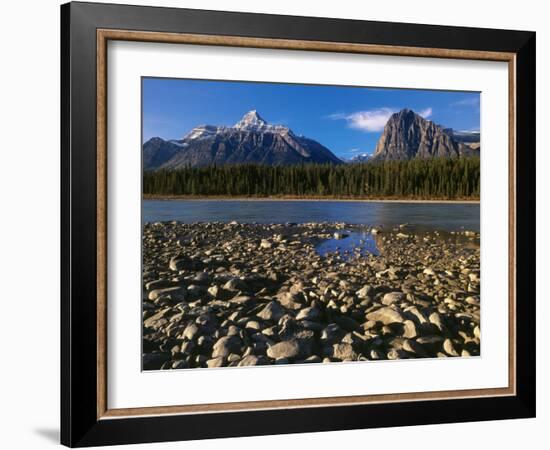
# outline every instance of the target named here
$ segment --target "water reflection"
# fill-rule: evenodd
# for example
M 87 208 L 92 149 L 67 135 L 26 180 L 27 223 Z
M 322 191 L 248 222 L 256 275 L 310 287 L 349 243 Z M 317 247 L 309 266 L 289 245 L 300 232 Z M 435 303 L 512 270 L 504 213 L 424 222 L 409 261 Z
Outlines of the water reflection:
M 317 245 L 316 248 L 317 253 L 321 256 L 325 256 L 337 253 L 345 258 L 344 259 L 354 256 L 365 256 L 369 254 L 377 256 L 380 254 L 374 236 L 368 231 L 349 231 L 338 231 L 346 236 L 340 239 L 333 238 L 325 240 Z

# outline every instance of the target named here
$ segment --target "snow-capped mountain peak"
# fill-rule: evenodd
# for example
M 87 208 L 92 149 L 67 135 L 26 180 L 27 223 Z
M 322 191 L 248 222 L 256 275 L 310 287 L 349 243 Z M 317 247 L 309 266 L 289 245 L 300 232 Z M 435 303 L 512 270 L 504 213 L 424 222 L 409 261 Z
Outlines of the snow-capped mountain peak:
M 252 110 L 243 115 L 240 121 L 231 127 L 207 125 L 200 125 L 192 129 L 190 132 L 183 136 L 182 141 L 187 141 L 208 138 L 217 135 L 234 131 L 247 132 L 275 133 L 282 134 L 290 134 L 291 132 L 288 128 L 281 125 L 272 125 L 263 119 L 256 110 Z
M 255 110 L 251 110 L 244 115 L 239 122 L 236 123 L 232 128 L 235 130 L 249 132 L 275 133 L 282 134 L 292 134 L 288 128 L 284 126 L 280 125 L 272 125 L 262 118 L 259 113 Z
M 252 110 L 244 114 L 240 121 L 235 124 L 234 128 L 239 129 L 260 129 L 268 126 L 268 124 L 259 114 L 256 110 Z
M 368 153 L 361 153 L 353 156 L 347 160 L 350 163 L 361 163 L 366 162 L 370 160 L 372 156 Z
M 227 128 L 222 126 L 204 125 L 199 125 L 191 130 L 190 132 L 183 136 L 182 140 L 193 140 L 207 137 L 212 136 L 223 131 Z

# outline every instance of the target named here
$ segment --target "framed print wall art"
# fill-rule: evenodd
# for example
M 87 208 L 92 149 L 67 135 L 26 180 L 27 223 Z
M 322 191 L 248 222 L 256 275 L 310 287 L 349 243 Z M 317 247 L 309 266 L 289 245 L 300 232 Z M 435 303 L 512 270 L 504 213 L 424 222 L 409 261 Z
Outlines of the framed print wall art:
M 62 349 L 62 444 L 84 446 L 531 417 L 535 415 L 535 33 L 528 32 L 84 3 L 62 5 Z

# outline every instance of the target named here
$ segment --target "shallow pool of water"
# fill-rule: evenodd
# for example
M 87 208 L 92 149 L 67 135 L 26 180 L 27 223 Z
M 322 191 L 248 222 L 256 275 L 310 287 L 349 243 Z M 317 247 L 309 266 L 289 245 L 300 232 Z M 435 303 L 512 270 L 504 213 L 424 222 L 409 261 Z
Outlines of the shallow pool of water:
M 325 240 L 317 245 L 316 248 L 317 253 L 321 256 L 325 256 L 337 253 L 345 258 L 355 255 L 359 255 L 364 256 L 370 254 L 378 256 L 380 253 L 376 245 L 376 242 L 373 235 L 368 230 L 360 231 L 355 230 L 353 231 L 339 230 L 338 233 L 343 233 L 344 237 L 340 239 L 334 238 Z

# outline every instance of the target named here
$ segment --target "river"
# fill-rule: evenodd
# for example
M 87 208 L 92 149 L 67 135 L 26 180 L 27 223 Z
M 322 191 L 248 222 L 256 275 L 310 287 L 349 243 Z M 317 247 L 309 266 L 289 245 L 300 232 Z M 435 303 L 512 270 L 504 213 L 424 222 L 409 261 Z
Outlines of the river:
M 224 222 L 234 221 L 249 223 L 268 223 L 343 222 L 373 226 L 391 227 L 406 223 L 421 230 L 459 231 L 468 230 L 480 232 L 480 203 L 431 203 L 382 202 L 305 200 L 300 201 L 258 200 L 144 200 L 142 214 L 144 222 L 172 221 L 174 220 L 188 223 L 217 221 Z

